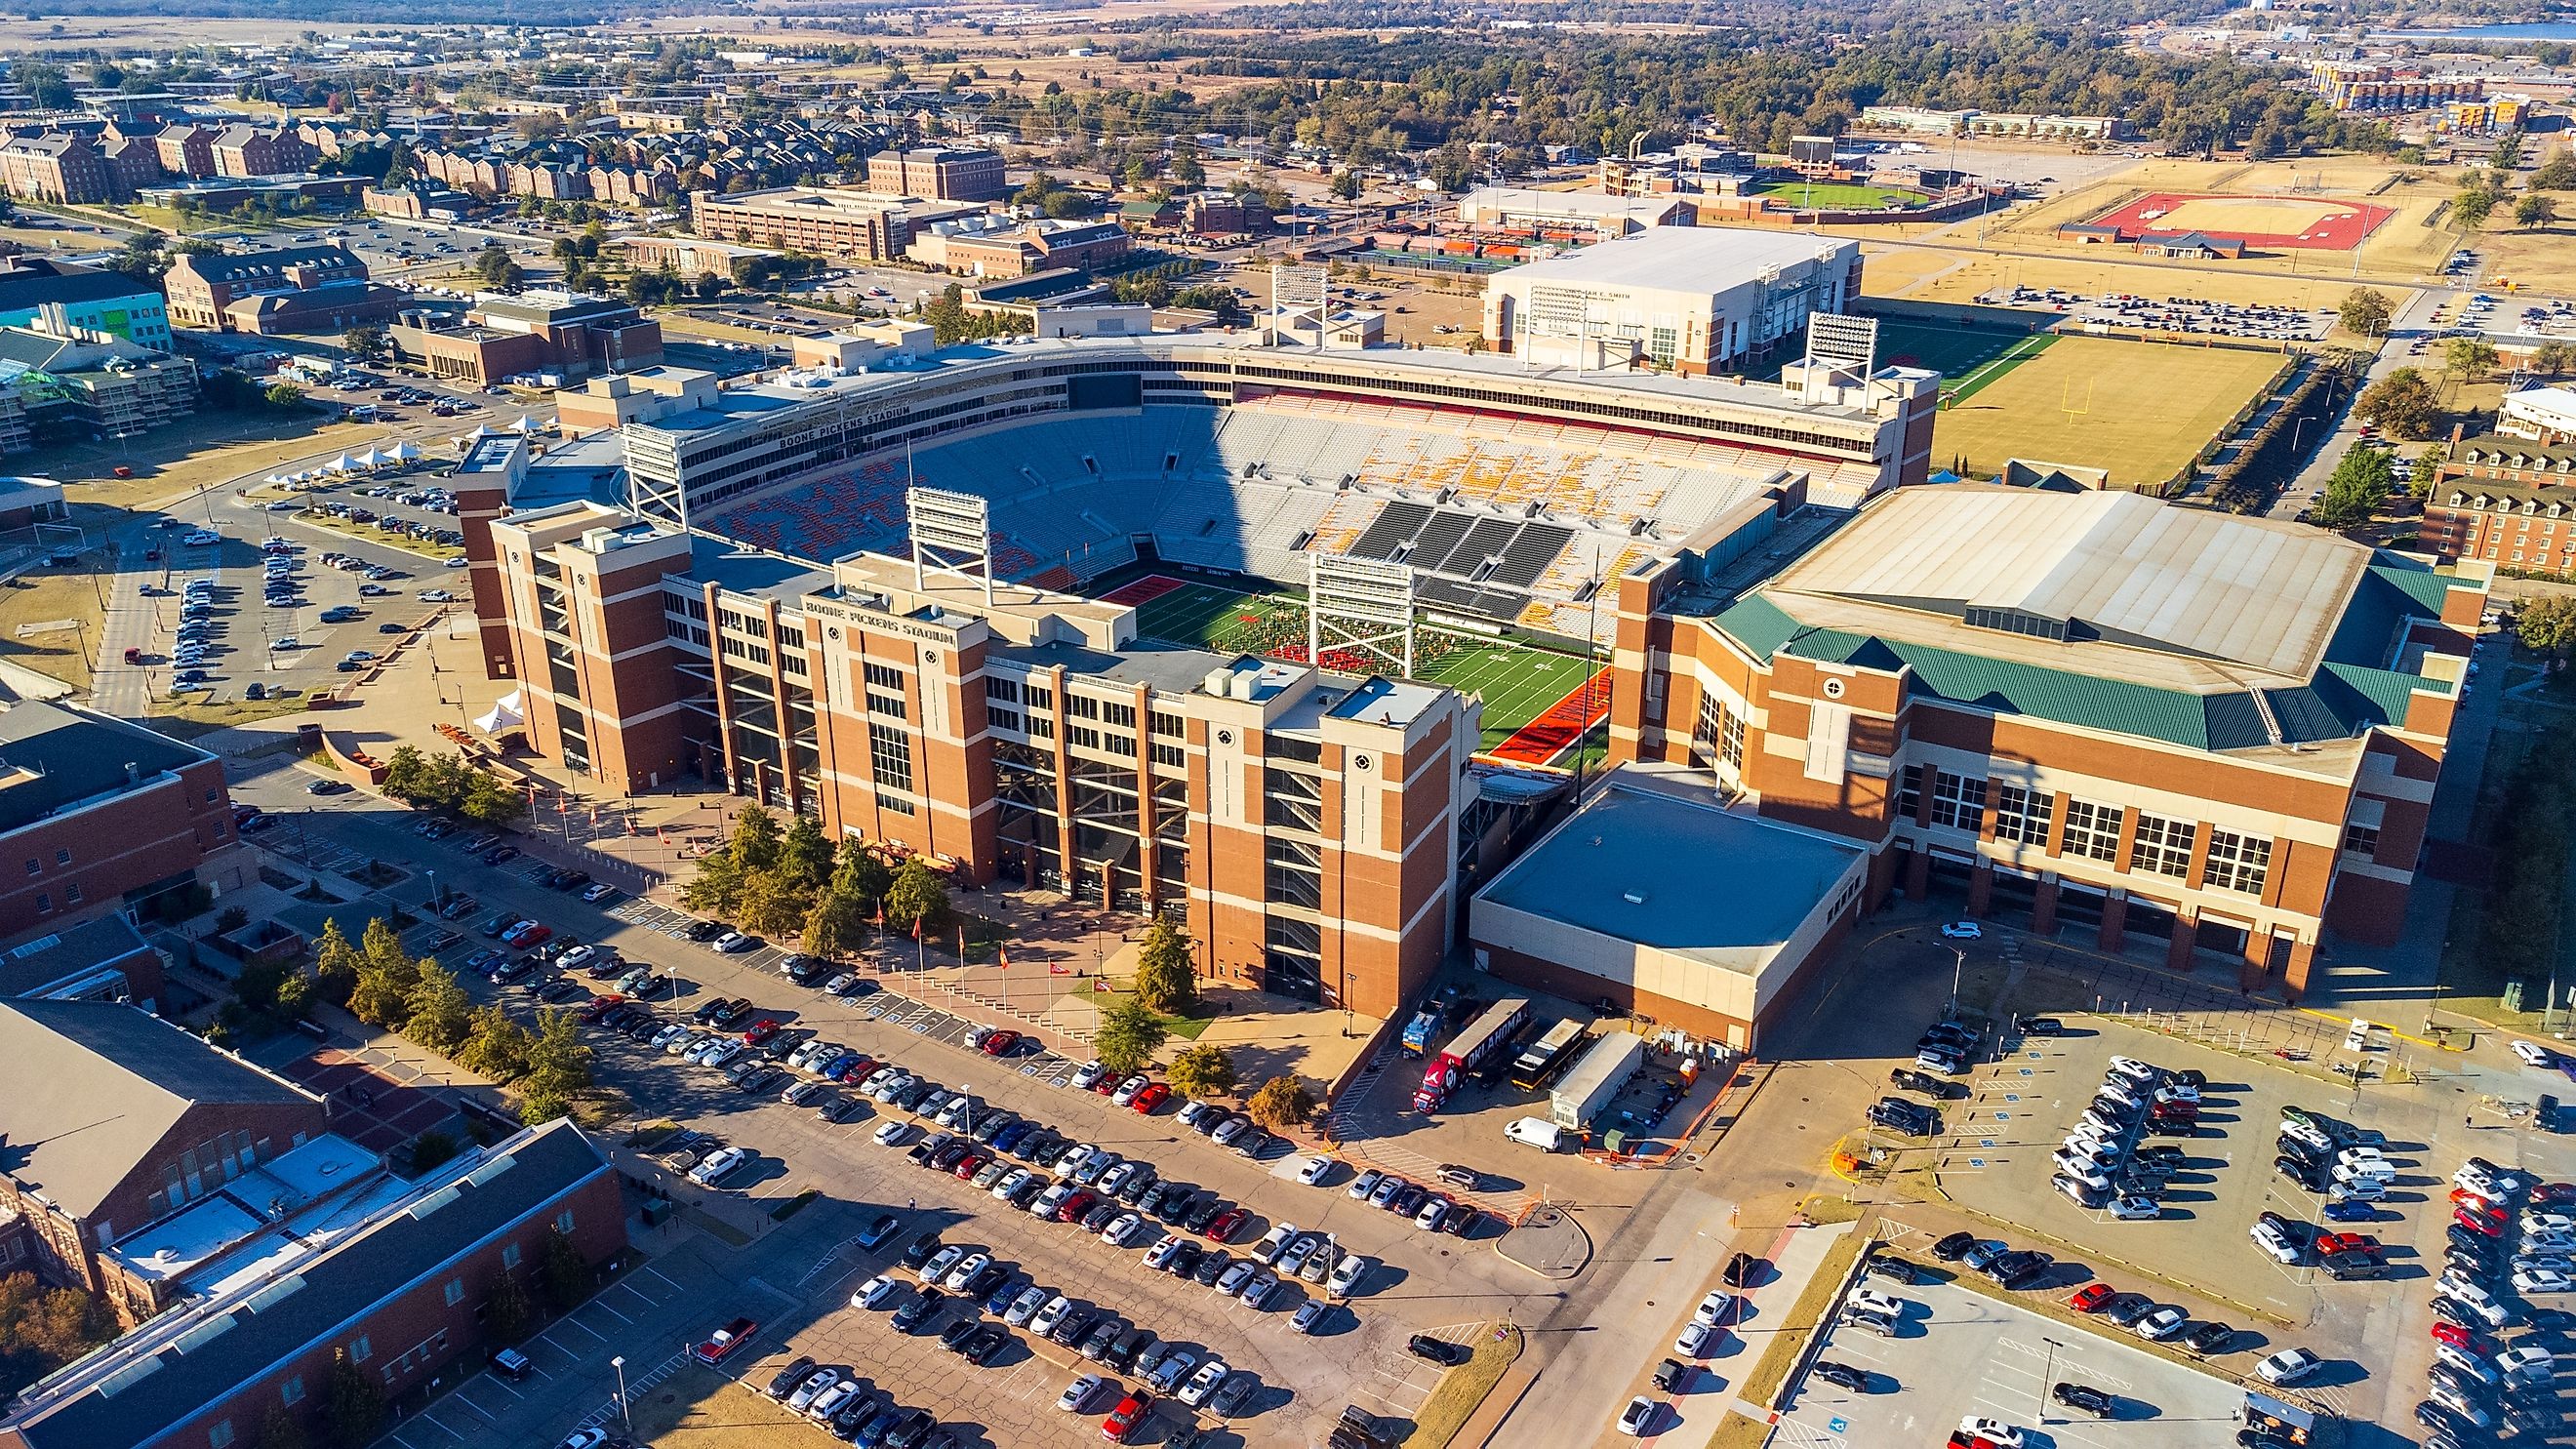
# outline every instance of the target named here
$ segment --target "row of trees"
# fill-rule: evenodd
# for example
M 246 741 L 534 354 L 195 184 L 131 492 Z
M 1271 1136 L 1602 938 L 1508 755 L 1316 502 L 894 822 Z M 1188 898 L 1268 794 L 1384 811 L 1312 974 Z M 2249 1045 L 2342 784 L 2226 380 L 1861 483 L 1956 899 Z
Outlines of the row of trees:
M 482 1076 L 512 1085 L 518 1094 L 522 1120 L 533 1125 L 567 1115 L 591 1085 L 592 1050 L 581 1039 L 571 1012 L 541 1008 L 533 1030 L 499 1006 L 474 1006 L 455 974 L 431 958 L 410 957 L 388 920 L 371 919 L 359 943 L 351 944 L 332 920 L 315 943 L 317 989 L 343 1002 L 362 1022 L 392 1030 Z
M 2576 809 L 2576 779 L 2562 765 L 2576 741 L 2561 729 L 2540 740 L 2509 775 L 2502 798 L 2510 807 L 2499 811 L 2494 880 L 2487 894 L 2480 924 L 2481 951 L 2498 976 L 2534 982 L 2549 974 L 2557 957 L 2569 848 L 2570 816 Z
M 796 814 L 782 830 L 776 816 L 755 803 L 741 809 L 728 842 L 701 859 L 694 877 L 683 887 L 682 902 L 688 909 L 763 936 L 799 939 L 805 952 L 832 960 L 851 955 L 865 944 L 871 923 L 881 920 L 887 929 L 925 938 L 946 929 L 955 919 L 945 880 L 917 856 L 893 870 L 852 837 L 834 847 L 813 817 Z
M 446 811 L 490 828 L 504 825 L 527 812 L 526 796 L 493 772 L 465 760 L 459 753 L 430 755 L 408 744 L 395 749 L 386 761 L 387 774 L 381 789 L 385 796 L 416 808 Z
M 48 1287 L 29 1273 L 19 1272 L 0 1277 L 0 1404 L 8 1401 L 22 1388 L 108 1340 L 113 1325 L 101 1301 L 74 1290 Z

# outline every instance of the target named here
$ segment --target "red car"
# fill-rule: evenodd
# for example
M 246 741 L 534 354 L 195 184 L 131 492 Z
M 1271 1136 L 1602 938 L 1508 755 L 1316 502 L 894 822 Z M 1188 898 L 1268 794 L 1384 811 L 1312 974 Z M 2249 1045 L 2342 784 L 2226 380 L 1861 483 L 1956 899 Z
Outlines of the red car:
M 693 1348 L 691 1355 L 703 1364 L 717 1365 L 748 1341 L 758 1328 L 757 1322 L 748 1318 L 738 1318 L 717 1330 L 705 1341 Z
M 2533 1188 L 2529 1195 L 2529 1203 L 2535 1207 L 2557 1207 L 2576 1205 L 2576 1183 L 2559 1182 L 2539 1185 Z
M 549 940 L 553 934 L 551 928 L 541 923 L 530 923 L 505 933 L 501 938 L 503 944 L 520 949 L 531 949 Z
M 2380 1248 L 2379 1240 L 2374 1235 L 2343 1232 L 2320 1235 L 2315 1241 L 2314 1250 L 2319 1257 L 2356 1252 L 2377 1252 Z
M 2438 1342 L 2447 1343 L 2481 1358 L 2492 1358 L 2501 1348 L 2495 1340 L 2463 1326 L 2445 1321 L 2436 1321 L 2431 1328 L 2431 1337 Z
M 1242 1208 L 1228 1208 L 1210 1221 L 1204 1235 L 1213 1242 L 1223 1243 L 1231 1241 L 1248 1220 L 1248 1213 Z
M 1169 1098 L 1171 1090 L 1164 1084 L 1155 1081 L 1140 1090 L 1131 1101 L 1130 1105 L 1138 1114 L 1149 1114 Z
M 586 1024 L 595 1023 L 610 1010 L 628 1000 L 622 995 L 610 994 L 593 997 L 580 1013 L 579 1019 Z
M 742 1039 L 745 1045 L 753 1047 L 760 1046 L 777 1036 L 783 1028 L 781 1023 L 774 1019 L 763 1018 L 743 1033 Z
M 1102 1422 L 1101 1430 L 1103 1438 L 1114 1443 L 1125 1443 L 1148 1414 L 1152 1401 L 1150 1394 L 1140 1390 L 1125 1395 Z
M 1056 1220 L 1060 1222 L 1076 1222 L 1099 1202 L 1098 1196 L 1091 1191 L 1083 1190 L 1069 1195 L 1059 1207 L 1056 1213 Z
M 2492 1238 L 2501 1237 L 2503 1224 L 2500 1220 L 2492 1220 L 2473 1214 L 2466 1207 L 2455 1210 L 2455 1220 L 2462 1226 L 2477 1234 Z
M 2101 1311 L 2117 1294 L 2107 1283 L 2094 1282 L 2076 1291 L 2068 1300 L 2068 1306 L 2077 1312 L 2090 1314 Z
M 993 1160 L 991 1156 L 983 1153 L 969 1151 L 957 1164 L 952 1173 L 959 1180 L 970 1180 Z
M 842 1069 L 836 1079 L 844 1084 L 859 1082 L 885 1064 L 866 1056 L 862 1055 L 852 1064 Z
M 981 1049 L 985 1054 L 995 1057 L 1006 1056 L 1022 1039 L 1022 1035 L 1014 1030 L 1003 1028 L 992 1031 L 983 1041 Z
M 2484 1195 L 2467 1188 L 2455 1188 L 2450 1196 L 2450 1200 L 2455 1206 L 2468 1206 L 2483 1211 L 2496 1211 L 2499 1207 L 2493 1200 Z

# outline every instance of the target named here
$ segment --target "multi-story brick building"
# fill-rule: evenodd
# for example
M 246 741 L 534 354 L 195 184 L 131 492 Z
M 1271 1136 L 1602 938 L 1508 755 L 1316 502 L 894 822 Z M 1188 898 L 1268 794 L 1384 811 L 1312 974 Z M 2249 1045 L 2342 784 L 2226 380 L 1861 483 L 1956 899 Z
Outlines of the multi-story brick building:
M 233 842 L 223 765 L 213 754 L 126 722 L 51 703 L 24 700 L 0 712 L 0 857 L 0 939 L 44 925 L 82 919 L 114 907 L 145 907 L 159 895 L 195 885 L 199 864 Z
M 284 332 L 332 332 L 363 324 L 391 321 L 404 299 L 395 289 L 370 285 L 367 265 L 355 254 L 335 243 L 234 252 L 183 254 L 174 260 L 164 279 L 170 313 L 180 326 L 268 334 Z
M 1684 554 L 1620 578 L 1612 758 L 1699 766 L 1745 810 L 1867 846 L 1871 907 L 1892 892 L 1958 898 L 1967 914 L 2011 919 L 2045 935 L 2068 929 L 2104 949 L 2152 941 L 2179 967 L 2209 956 L 2234 963 L 2245 982 L 2303 991 L 2322 930 L 2383 944 L 2397 935 L 2486 591 L 2482 568 L 2436 573 L 2425 563 L 2301 527 L 2175 508 L 2142 496 L 1966 486 L 1898 490 L 1757 587 L 1716 587 Z
M 662 360 L 662 329 L 625 301 L 557 290 L 529 290 L 513 296 L 480 296 L 459 325 L 414 313 L 388 332 L 394 354 L 437 375 L 483 386 L 520 374 L 553 373 L 565 380 L 657 366 Z
M 209 140 L 216 175 L 231 177 L 258 177 L 303 171 L 312 165 L 316 153 L 293 129 L 286 127 L 265 128 L 237 122 L 218 129 Z
M 867 165 L 868 190 L 881 195 L 924 198 L 933 200 L 983 202 L 1001 197 L 1006 191 L 1003 157 L 989 150 L 939 147 L 882 150 L 869 157 Z
M 331 1217 L 301 1238 L 289 1235 L 307 1226 L 295 1212 L 183 1278 L 187 1290 L 170 1310 L 25 1390 L 0 1418 L 0 1449 L 225 1449 L 253 1445 L 279 1407 L 309 1424 L 323 1409 L 334 1373 L 358 1372 L 388 1400 L 448 1382 L 456 1364 L 497 1345 L 483 1325 L 487 1306 L 505 1276 L 529 1285 L 558 1238 L 596 1268 L 624 1249 L 623 1210 L 616 1175 L 597 1146 L 569 1121 L 559 1120 L 472 1151 L 413 1182 L 375 1171 L 359 1187 L 324 1204 Z
M 2418 547 L 2447 560 L 2479 560 L 2509 574 L 2557 576 L 2576 574 L 2576 439 L 2546 442 L 2499 433 L 2455 441 L 2425 493 Z
M 129 1325 L 161 1310 L 151 1285 L 118 1271 L 111 1248 L 129 1234 L 329 1130 L 324 1100 L 132 1005 L 110 1000 L 0 1000 L 0 1058 L 11 1062 L 12 1089 L 0 1095 L 0 1129 L 11 1149 L 0 1171 L 0 1205 L 24 1217 L 34 1236 L 37 1270 L 48 1281 L 103 1297 Z
M 817 255 L 881 261 L 901 258 L 917 228 L 938 220 L 980 213 L 981 208 L 970 204 L 926 201 L 847 190 L 804 187 L 790 187 L 733 194 L 699 191 L 691 194 L 691 228 L 698 236 L 752 246 L 795 250 Z
M 492 523 L 522 714 L 532 748 L 619 789 L 645 789 L 693 773 L 789 809 L 818 813 L 831 830 L 928 856 L 981 883 L 1006 874 L 1116 906 L 1182 912 L 1202 950 L 1201 971 L 1383 1016 L 1413 996 L 1448 945 L 1480 717 L 1477 703 L 1444 688 L 1138 642 L 1133 608 L 1006 584 L 993 587 L 865 553 L 823 570 L 654 525 L 597 504 L 573 504 Z
M 77 133 L 61 132 L 29 136 L 14 136 L 0 143 L 0 190 L 17 199 L 74 204 L 89 204 L 121 200 L 126 194 L 117 171 L 90 137 Z
M 154 137 L 158 159 L 163 170 L 171 175 L 202 178 L 217 175 L 213 147 L 215 128 L 192 122 L 173 122 Z

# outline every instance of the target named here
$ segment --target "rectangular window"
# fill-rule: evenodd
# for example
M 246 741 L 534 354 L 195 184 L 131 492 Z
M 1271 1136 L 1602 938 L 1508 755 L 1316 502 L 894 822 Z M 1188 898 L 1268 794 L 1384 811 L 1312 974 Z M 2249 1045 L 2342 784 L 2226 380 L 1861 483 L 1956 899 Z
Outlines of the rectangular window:
M 910 791 L 913 787 L 912 762 L 908 738 L 902 731 L 872 723 L 869 727 L 873 783 L 883 788 Z
M 1987 782 L 1980 778 L 1970 778 L 1936 770 L 1932 817 L 1934 825 L 1975 833 L 1982 829 Z
M 1072 746 L 1095 749 L 1100 748 L 1100 737 L 1097 730 L 1086 726 L 1067 725 L 1067 739 Z
M 1908 764 L 1902 769 L 1897 800 L 1897 812 L 1900 819 L 1911 820 L 1919 818 L 1919 814 L 1924 767 L 1918 764 Z
M 1719 748 L 1719 758 L 1727 766 L 1740 771 L 1743 765 L 1746 733 L 1746 717 L 1729 710 L 1722 720 Z
M 1321 784 L 1316 778 L 1292 771 L 1273 768 L 1264 771 L 1265 797 L 1264 824 L 1313 832 L 1321 831 Z
M 291 1406 L 302 1400 L 305 1395 L 304 1381 L 300 1374 L 289 1377 L 281 1386 L 281 1397 L 284 1404 Z
M 449 1306 L 456 1306 L 463 1298 L 463 1287 L 461 1279 L 451 1279 L 445 1284 L 443 1292 L 444 1302 Z
M 1100 716 L 1100 702 L 1089 696 L 1068 694 L 1066 704 L 1065 712 L 1068 717 L 1092 720 L 1098 720 Z
M 1150 730 L 1154 734 L 1181 738 L 1186 733 L 1184 717 L 1159 711 L 1151 711 L 1149 719 Z
M 1994 831 L 1996 839 L 2031 844 L 2045 844 L 2051 811 L 2052 797 L 2048 792 L 2030 792 L 2019 786 L 1997 785 L 1994 794 Z
M 2348 825 L 2343 837 L 2342 850 L 2348 853 L 2375 858 L 2380 833 L 2377 827 L 2356 824 Z
M 1101 721 L 1106 726 L 1133 731 L 1136 721 L 1135 709 L 1130 705 L 1115 703 L 1103 703 Z
M 2123 813 L 2121 809 L 2070 797 L 2067 802 L 2063 853 L 2109 863 L 2116 859 Z
M 1034 739 L 1053 739 L 1054 733 L 1052 721 L 1045 717 L 1032 715 L 1027 722 L 1027 733 Z
M 1136 744 L 1132 734 L 1111 733 L 1105 736 L 1103 743 L 1107 753 L 1132 758 L 1136 755 Z
M 574 1231 L 575 1216 L 572 1209 L 567 1208 L 557 1215 L 554 1226 L 558 1232 L 568 1235 Z
M 863 677 L 866 684 L 899 690 L 903 683 L 903 676 L 900 670 L 892 666 L 870 662 L 863 665 Z
M 2208 842 L 2205 884 L 2209 887 L 2259 896 L 2265 884 L 2271 841 L 2264 839 L 2241 836 L 2227 831 L 2212 829 Z
M 988 723 L 990 727 L 1015 731 L 1024 730 L 1024 719 L 1017 711 L 999 708 L 988 704 L 987 711 Z
M 1010 703 L 1018 703 L 1022 697 L 1019 682 L 1009 678 L 987 675 L 984 681 L 984 690 L 988 700 L 997 700 Z
M 520 1248 L 515 1242 L 503 1245 L 501 1263 L 504 1270 L 515 1269 L 521 1260 Z
M 40 892 L 37 898 L 37 909 L 40 914 L 49 913 L 53 908 L 50 893 Z
M 26 874 L 32 877 L 41 873 L 41 862 L 35 858 L 29 858 L 26 862 Z
M 1265 839 L 1266 901 L 1319 910 L 1321 906 L 1321 847 L 1313 843 L 1273 835 Z
M 217 1422 L 208 1429 L 207 1440 L 209 1449 L 228 1449 L 235 1441 L 235 1433 L 233 1423 L 229 1418 Z
M 55 864 L 62 866 L 69 866 L 72 861 L 72 853 L 68 847 L 56 849 L 55 856 Z
M 906 718 L 905 701 L 899 697 L 882 694 L 871 690 L 864 695 L 867 712 L 897 719 Z
M 1032 710 L 1052 710 L 1054 706 L 1054 699 L 1051 689 L 1032 684 L 1026 687 L 1026 705 Z
M 363 1363 L 372 1356 L 371 1340 L 367 1335 L 361 1335 L 348 1346 L 351 1361 Z
M 2139 814 L 2129 868 L 2180 878 L 2187 877 L 2196 829 L 2192 824 L 2143 813 Z
M 77 883 L 72 883 L 66 887 L 66 905 L 77 905 L 84 899 L 81 886 Z
M 1186 766 L 1187 756 L 1183 746 L 1157 743 L 1151 746 L 1151 759 L 1154 764 L 1180 768 Z

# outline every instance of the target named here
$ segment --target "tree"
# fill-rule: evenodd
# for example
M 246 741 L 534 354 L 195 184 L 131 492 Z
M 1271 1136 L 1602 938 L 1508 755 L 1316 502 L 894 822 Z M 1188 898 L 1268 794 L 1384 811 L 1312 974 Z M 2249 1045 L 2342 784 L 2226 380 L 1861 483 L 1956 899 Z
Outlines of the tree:
M 1319 1104 L 1313 1093 L 1294 1077 L 1276 1076 L 1264 1083 L 1248 1100 L 1245 1109 L 1255 1122 L 1274 1131 L 1285 1131 L 1305 1125 L 1313 1116 Z
M 2421 440 L 2431 437 L 2438 411 L 2434 387 L 2418 368 L 2400 367 L 2366 389 L 2355 404 L 2357 413 L 2397 438 Z
M 736 865 L 746 872 L 764 871 L 776 863 L 782 846 L 782 835 L 775 817 L 765 808 L 757 804 L 748 804 L 738 813 L 728 848 Z
M 2517 200 L 2514 210 L 2514 219 L 2517 225 L 2527 230 L 2553 224 L 2557 217 L 2554 201 L 2548 196 L 2536 193 L 2527 193 Z
M 700 858 L 695 874 L 682 888 L 681 899 L 683 906 L 700 915 L 729 920 L 735 915 L 745 883 L 744 873 L 736 863 L 729 847 L 715 850 Z
M 445 1132 L 433 1130 L 422 1133 L 411 1141 L 405 1153 L 408 1176 L 418 1177 L 455 1158 L 461 1149 L 455 1138 Z
M 383 357 L 388 349 L 388 333 L 382 325 L 366 324 L 347 329 L 343 334 L 343 345 L 351 354 L 362 359 L 373 360 Z
M 1342 170 L 1334 174 L 1329 184 L 1330 194 L 1337 199 L 1345 201 L 1355 201 L 1362 193 L 1362 181 L 1356 173 L 1348 170 Z
M 348 1005 L 353 1014 L 369 1024 L 400 1030 L 406 1024 L 414 993 L 423 979 L 420 964 L 403 951 L 398 936 L 382 917 L 370 920 L 360 948 L 355 983 Z
M 525 1027 L 498 1006 L 476 1007 L 470 1015 L 466 1038 L 452 1055 L 457 1064 L 490 1080 L 506 1082 L 525 1074 L 534 1038 Z
M 1168 1038 L 1168 1031 L 1160 1017 L 1134 998 L 1120 998 L 1101 1012 L 1093 1044 L 1095 1055 L 1112 1075 L 1124 1076 L 1143 1070 Z
M 1210 1043 L 1196 1043 L 1182 1050 L 1169 1065 L 1168 1075 L 1173 1088 L 1192 1098 L 1204 1099 L 1232 1095 L 1238 1084 L 1238 1072 L 1230 1055 L 1223 1047 Z
M 550 1229 L 540 1251 L 536 1268 L 539 1284 L 557 1312 L 566 1311 L 582 1302 L 596 1285 L 596 1275 L 591 1265 L 567 1234 L 558 1229 Z
M 867 924 L 866 908 L 855 895 L 835 889 L 827 891 L 813 906 L 804 923 L 800 945 L 805 953 L 828 960 L 837 960 L 855 953 L 865 943 Z
M 526 1287 L 515 1273 L 503 1272 L 485 1303 L 485 1328 L 495 1338 L 505 1343 L 517 1339 L 533 1320 L 534 1306 Z
M 2445 369 L 2472 379 L 2483 376 L 2497 365 L 2498 355 L 2494 345 L 2481 337 L 2453 337 L 2444 346 Z
M 262 391 L 262 399 L 270 407 L 282 410 L 302 408 L 305 395 L 301 388 L 291 383 L 281 381 L 271 384 Z
M 349 943 L 335 918 L 328 918 L 314 943 L 315 975 L 327 998 L 346 1003 L 356 983 L 360 958 L 356 948 Z
M 521 1115 L 524 1122 L 534 1126 L 569 1114 L 577 1098 L 590 1087 L 591 1049 L 581 1041 L 572 1015 L 559 1010 L 540 1011 L 538 1031 L 527 1052 L 528 1070 L 518 1085 L 522 1094 Z
M 349 1359 L 346 1348 L 337 1348 L 319 1396 L 321 1421 L 327 1437 L 338 1446 L 368 1445 L 377 1438 L 383 1423 L 385 1407 L 381 1390 L 371 1376 Z
M 408 1038 L 443 1055 L 450 1055 L 468 1039 L 472 1004 L 455 975 L 429 959 L 418 966 L 417 979 L 407 999 L 407 1019 L 402 1030 Z
M 249 924 L 249 912 L 244 908 L 238 905 L 227 907 L 219 913 L 216 922 L 216 929 L 219 934 L 227 934 L 240 930 Z
M 2537 190 L 2563 190 L 2576 189 L 2576 152 L 2562 149 L 2552 153 L 2530 176 L 2530 185 Z
M 919 938 L 946 926 L 952 914 L 945 879 L 918 856 L 906 861 L 894 876 L 884 895 L 884 910 L 890 926 L 911 931 Z
M 744 883 L 735 906 L 734 920 L 744 930 L 767 936 L 786 936 L 801 932 L 817 897 L 781 867 L 753 873 Z
M 2530 359 L 2530 366 L 2534 372 L 2547 376 L 2560 376 L 2576 370 L 2576 344 L 2560 339 L 2551 339 L 2541 343 L 2534 349 Z
M 2388 451 L 2375 447 L 2357 446 L 2349 450 L 2335 468 L 2310 516 L 2318 525 L 2330 529 L 2347 529 L 2367 523 L 2377 508 L 2385 501 L 2394 477 Z
M 2386 294 L 2372 288 L 2357 288 L 2347 294 L 2339 306 L 2339 320 L 2346 330 L 2359 335 L 2376 337 L 2385 333 L 2392 314 L 2391 304 Z
M 845 837 L 838 850 L 828 888 L 833 892 L 852 896 L 866 908 L 871 908 L 882 898 L 892 882 L 893 874 L 890 868 L 861 842 L 853 837 Z
M 302 1418 L 282 1403 L 270 1405 L 261 1423 L 254 1449 L 308 1449 L 309 1439 Z
M 1190 940 L 1186 933 L 1167 917 L 1158 916 L 1147 929 L 1141 944 L 1134 986 L 1138 999 L 1155 1012 L 1167 1015 L 1179 1014 L 1196 1003 L 1196 982 L 1190 954 Z
M 507 786 L 495 775 L 477 770 L 458 808 L 461 814 L 474 823 L 485 826 L 501 826 L 522 816 L 528 809 L 527 798 L 520 790 Z
M 471 265 L 472 274 L 496 288 L 509 289 L 518 287 L 524 281 L 524 270 L 498 242 L 488 244 L 477 253 Z
M 2554 662 L 2576 653 L 2576 596 L 2548 596 L 2526 600 L 2517 609 L 2514 622 L 2517 636 L 2524 647 Z
M 2493 212 L 2497 199 L 2496 193 L 2481 185 L 2462 189 L 2455 197 L 2452 206 L 2452 217 L 2463 229 L 2473 231 L 2481 227 Z
M 817 818 L 799 813 L 792 820 L 781 840 L 779 869 L 809 895 L 821 891 L 827 885 L 835 865 L 834 846 L 823 833 Z

